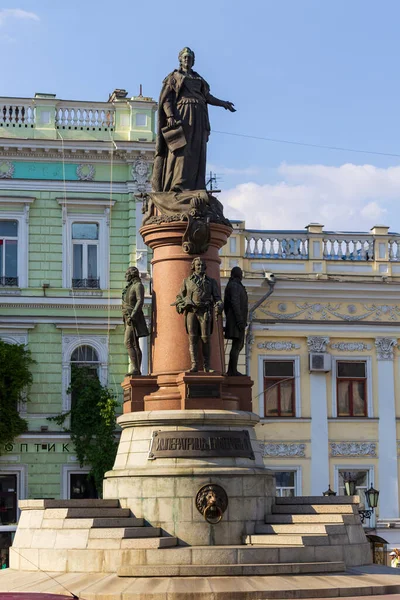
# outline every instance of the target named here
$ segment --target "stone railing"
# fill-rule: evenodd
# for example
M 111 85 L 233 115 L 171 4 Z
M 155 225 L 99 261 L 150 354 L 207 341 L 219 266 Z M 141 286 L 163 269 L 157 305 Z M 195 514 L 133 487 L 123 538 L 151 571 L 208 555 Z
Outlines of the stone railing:
M 56 128 L 73 129 L 82 129 L 91 128 L 112 130 L 115 123 L 114 109 L 112 105 L 107 103 L 90 104 L 90 105 L 77 102 L 72 103 L 60 102 L 56 104 L 55 122 Z
M 155 142 L 155 115 L 157 104 L 150 98 L 144 97 L 118 98 L 105 102 L 91 102 L 59 99 L 53 94 L 37 94 L 32 98 L 22 98 L 0 97 L 0 137 L 17 138 L 21 136 L 21 129 L 25 130 L 24 137 L 39 139 L 62 139 L 66 140 L 79 139 L 101 140 L 110 139 L 110 133 L 115 141 L 134 141 Z
M 310 258 L 329 261 L 359 261 L 370 262 L 375 260 L 376 258 L 393 262 L 400 261 L 400 234 L 387 233 L 385 236 L 366 233 L 340 232 L 332 232 L 322 231 L 318 234 L 301 231 L 265 231 L 244 230 L 245 242 L 245 252 L 244 257 L 254 259 L 258 258 L 278 260 L 306 260 Z M 318 249 L 310 256 L 311 247 Z
M 245 256 L 250 258 L 298 259 L 308 259 L 308 240 L 304 232 L 267 232 L 247 231 L 245 235 L 246 244 L 245 247 Z
M 13 104 L 0 102 L 0 123 L 3 125 L 35 125 L 35 108 L 27 100 L 25 104 L 22 99 L 18 104 Z
M 346 234 L 338 233 L 332 233 L 324 234 L 323 243 L 323 258 L 326 260 L 340 260 L 363 261 L 372 261 L 374 258 L 374 240 L 373 236 L 367 235 L 353 234 L 350 232 Z

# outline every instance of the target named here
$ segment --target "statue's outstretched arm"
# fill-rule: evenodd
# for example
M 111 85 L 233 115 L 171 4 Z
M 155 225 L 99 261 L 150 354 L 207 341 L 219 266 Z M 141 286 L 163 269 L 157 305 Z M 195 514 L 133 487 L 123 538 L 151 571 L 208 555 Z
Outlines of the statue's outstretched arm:
M 232 112 L 235 112 L 236 110 L 233 103 L 229 101 L 224 101 L 219 99 L 215 97 L 209 93 L 206 98 L 207 103 L 213 106 L 223 107 L 224 108 Z

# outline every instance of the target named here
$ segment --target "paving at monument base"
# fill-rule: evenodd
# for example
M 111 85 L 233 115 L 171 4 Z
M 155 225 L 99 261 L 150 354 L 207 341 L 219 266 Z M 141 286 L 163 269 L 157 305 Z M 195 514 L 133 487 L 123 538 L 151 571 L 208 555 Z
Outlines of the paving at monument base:
M 253 600 L 289 598 L 311 598 L 360 597 L 374 595 L 385 595 L 392 598 L 400 598 L 400 570 L 376 565 L 349 569 L 344 573 L 310 576 L 231 577 L 145 578 L 120 578 L 114 574 L 94 573 L 69 573 L 16 571 L 12 569 L 5 570 L 0 577 L 0 599 L 5 600 L 15 600 L 5 592 L 36 592 L 38 600 L 42 600 L 40 593 L 47 594 L 60 594 L 60 598 L 71 597 L 75 594 L 81 600 Z M 48 600 L 44 595 L 43 600 Z

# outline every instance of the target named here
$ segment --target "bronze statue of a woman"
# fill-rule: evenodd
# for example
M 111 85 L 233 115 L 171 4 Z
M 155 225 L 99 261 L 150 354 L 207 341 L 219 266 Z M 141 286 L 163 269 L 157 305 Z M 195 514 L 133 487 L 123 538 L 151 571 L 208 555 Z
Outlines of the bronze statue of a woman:
M 159 101 L 157 145 L 152 180 L 152 188 L 154 192 L 181 192 L 206 189 L 205 175 L 206 171 L 206 145 L 209 137 L 210 129 L 207 105 L 220 106 L 235 113 L 234 105 L 230 102 L 221 100 L 211 95 L 208 83 L 196 72 L 192 70 L 195 59 L 194 52 L 186 46 L 179 54 L 180 67 L 172 72 L 164 80 Z

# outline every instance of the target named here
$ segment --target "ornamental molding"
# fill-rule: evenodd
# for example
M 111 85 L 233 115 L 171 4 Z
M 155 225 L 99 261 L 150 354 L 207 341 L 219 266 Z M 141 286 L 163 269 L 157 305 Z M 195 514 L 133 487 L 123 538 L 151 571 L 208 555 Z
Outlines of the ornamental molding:
M 13 177 L 14 172 L 15 168 L 12 162 L 3 160 L 1 161 L 0 162 L 0 178 L 5 179 L 9 179 Z
M 307 338 L 307 343 L 309 352 L 323 353 L 326 352 L 327 348 L 327 343 L 328 345 L 330 337 L 316 336 L 311 336 Z
M 136 185 L 137 190 L 140 192 L 146 191 L 148 186 L 150 174 L 150 166 L 149 162 L 142 157 L 140 157 L 132 164 L 131 171 L 132 180 Z
M 77 176 L 80 181 L 93 181 L 95 176 L 95 167 L 91 164 L 86 164 L 82 163 L 77 166 L 76 171 Z
M 278 351 L 288 351 L 294 349 L 299 349 L 301 345 L 288 341 L 275 341 L 273 342 L 270 341 L 266 342 L 258 343 L 257 347 L 260 349 L 264 349 Z
M 393 338 L 384 337 L 380 337 L 375 339 L 375 344 L 377 351 L 377 356 L 378 360 L 394 360 L 394 349 L 397 344 L 397 339 Z
M 340 342 L 338 343 L 334 343 L 330 344 L 330 348 L 338 350 L 341 351 L 347 351 L 351 352 L 369 350 L 373 347 L 371 345 L 360 342 Z
M 338 456 L 346 456 L 350 457 L 359 456 L 364 456 L 377 457 L 376 448 L 377 444 L 372 442 L 338 442 L 330 444 L 331 456 L 335 457 Z
M 261 450 L 264 457 L 273 457 L 277 458 L 292 457 L 305 457 L 305 452 L 306 444 L 302 443 L 260 443 Z
M 269 317 L 279 320 L 291 320 L 299 318 L 307 320 L 324 321 L 331 320 L 335 318 L 343 321 L 356 322 L 369 319 L 375 322 L 388 321 L 400 321 L 400 305 L 374 304 L 362 304 L 360 308 L 353 304 L 346 305 L 329 303 L 293 303 L 297 310 L 291 312 L 287 312 L 288 308 L 287 304 L 280 303 L 277 307 L 279 312 L 272 310 L 274 304 L 272 301 L 258 308 L 259 311 Z

